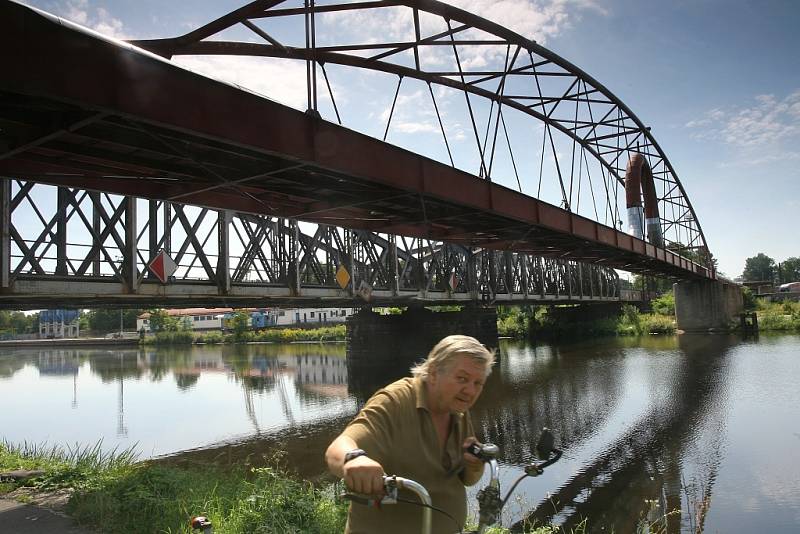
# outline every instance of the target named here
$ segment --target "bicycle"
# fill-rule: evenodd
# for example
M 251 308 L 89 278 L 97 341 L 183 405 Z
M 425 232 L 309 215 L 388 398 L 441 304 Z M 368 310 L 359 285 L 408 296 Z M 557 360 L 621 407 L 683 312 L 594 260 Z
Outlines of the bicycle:
M 490 480 L 486 487 L 479 491 L 477 497 L 479 508 L 479 522 L 477 530 L 463 530 L 457 520 L 445 511 L 434 506 L 429 494 L 423 485 L 413 480 L 393 475 L 384 475 L 384 494 L 380 499 L 352 493 L 345 493 L 339 496 L 361 505 L 378 506 L 396 504 L 400 502 L 418 505 L 424 507 L 421 534 L 432 534 L 432 512 L 436 511 L 449 517 L 457 524 L 459 534 L 482 534 L 491 526 L 498 524 L 502 510 L 516 487 L 524 478 L 541 475 L 545 468 L 558 461 L 562 455 L 562 451 L 554 447 L 554 437 L 548 429 L 544 427 L 535 448 L 540 459 L 545 457 L 545 461 L 531 463 L 524 467 L 524 474 L 516 480 L 504 499 L 500 498 L 499 469 L 497 458 L 500 449 L 493 443 L 474 443 L 466 450 L 490 466 Z M 200 531 L 204 534 L 213 534 L 213 524 L 204 516 L 195 516 L 190 519 L 190 524 L 193 531 Z M 399 495 L 400 490 L 408 490 L 415 494 L 420 501 L 404 500 Z
M 449 517 L 457 524 L 459 534 L 483 534 L 490 527 L 499 523 L 501 511 L 517 486 L 524 478 L 541 475 L 545 468 L 558 461 L 562 455 L 562 451 L 554 446 L 554 435 L 545 427 L 540 436 L 536 447 L 538 456 L 545 460 L 538 463 L 534 462 L 524 467 L 524 474 L 516 480 L 504 498 L 500 498 L 499 467 L 497 461 L 499 449 L 496 445 L 489 443 L 484 444 L 474 443 L 466 450 L 490 466 L 490 480 L 487 486 L 479 491 L 476 498 L 479 506 L 479 522 L 476 530 L 463 530 L 458 521 L 445 511 L 434 506 L 429 494 L 423 485 L 413 480 L 393 475 L 384 475 L 384 494 L 380 499 L 352 493 L 345 493 L 340 496 L 357 504 L 377 507 L 394 504 L 400 502 L 423 506 L 423 516 L 421 534 L 432 534 L 432 512 L 436 511 Z M 415 494 L 420 501 L 407 500 L 399 497 L 399 490 L 408 490 Z

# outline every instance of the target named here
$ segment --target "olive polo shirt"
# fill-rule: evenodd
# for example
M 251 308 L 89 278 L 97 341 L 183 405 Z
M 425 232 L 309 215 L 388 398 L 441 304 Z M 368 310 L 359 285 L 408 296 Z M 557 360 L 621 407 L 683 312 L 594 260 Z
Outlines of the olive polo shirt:
M 439 438 L 428 408 L 426 385 L 421 378 L 402 378 L 377 392 L 342 433 L 355 441 L 369 456 L 383 466 L 385 473 L 415 480 L 424 486 L 430 493 L 433 505 L 446 511 L 457 520 L 458 524 L 440 512 L 432 511 L 433 532 L 439 534 L 453 533 L 462 528 L 466 517 L 466 486 L 479 482 L 481 473 L 471 473 L 463 469 L 462 444 L 466 438 L 475 435 L 468 413 L 452 415 L 450 433 L 443 451 L 439 444 Z M 402 503 L 375 508 L 353 503 L 350 509 L 346 534 L 416 534 L 420 532 L 423 508 L 417 505 Z M 400 497 L 416 500 L 416 495 L 402 489 Z

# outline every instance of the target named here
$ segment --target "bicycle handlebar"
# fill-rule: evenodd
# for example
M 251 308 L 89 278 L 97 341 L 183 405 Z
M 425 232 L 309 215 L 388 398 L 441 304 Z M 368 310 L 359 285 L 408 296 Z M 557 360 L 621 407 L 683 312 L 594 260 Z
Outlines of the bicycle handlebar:
M 544 462 L 530 464 L 524 467 L 525 474 L 515 482 L 504 499 L 500 500 L 499 471 L 497 459 L 499 448 L 492 443 L 482 444 L 476 442 L 467 447 L 466 451 L 490 465 L 490 480 L 488 486 L 478 493 L 480 519 L 478 532 L 485 532 L 489 525 L 498 522 L 500 518 L 500 512 L 519 482 L 526 476 L 538 476 L 547 467 L 558 461 L 562 455 L 562 451 L 552 447 L 552 434 L 544 428 L 538 447 L 547 458 Z M 349 493 L 344 493 L 342 497 L 362 505 L 378 507 L 384 504 L 397 504 L 398 500 L 398 490 L 403 489 L 411 491 L 417 495 L 423 508 L 423 519 L 422 534 L 432 534 L 432 510 L 444 511 L 433 507 L 430 496 L 425 487 L 413 480 L 395 476 L 383 475 L 384 495 L 379 498 Z
M 406 489 L 416 494 L 423 506 L 422 529 L 422 534 L 432 534 L 432 513 L 433 507 L 431 498 L 428 492 L 424 486 L 413 480 L 392 475 L 383 475 L 384 495 L 379 498 L 369 497 L 350 493 L 346 493 L 341 496 L 356 503 L 370 506 L 379 507 L 384 504 L 396 504 L 398 501 L 398 491 L 401 489 Z

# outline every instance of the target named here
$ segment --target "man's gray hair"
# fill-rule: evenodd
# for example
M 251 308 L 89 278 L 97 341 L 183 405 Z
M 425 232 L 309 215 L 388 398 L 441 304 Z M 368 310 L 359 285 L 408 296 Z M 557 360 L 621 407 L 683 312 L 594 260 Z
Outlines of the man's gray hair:
M 495 362 L 495 354 L 473 337 L 462 335 L 451 335 L 444 338 L 435 345 L 423 362 L 419 363 L 411 368 L 412 375 L 426 380 L 431 373 L 447 370 L 456 356 L 465 355 L 469 356 L 474 360 L 486 366 L 486 376 L 488 377 Z

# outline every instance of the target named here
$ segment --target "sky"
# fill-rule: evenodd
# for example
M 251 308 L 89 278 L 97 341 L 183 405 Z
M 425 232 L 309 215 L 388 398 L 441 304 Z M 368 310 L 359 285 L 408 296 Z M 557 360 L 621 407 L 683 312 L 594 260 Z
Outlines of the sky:
M 793 0 L 672 0 L 667 2 L 652 0 L 449 0 L 453 4 L 519 32 L 581 68 L 621 99 L 649 128 L 670 161 L 693 206 L 721 272 L 732 279 L 742 273 L 746 258 L 763 252 L 777 261 L 800 256 L 800 15 L 800 2 Z M 187 32 L 245 4 L 245 0 L 24 0 L 29 4 L 118 39 L 171 37 Z M 179 59 L 183 66 L 241 85 L 299 109 L 306 108 L 305 64 L 280 61 L 255 64 L 253 58 L 191 58 Z M 396 82 L 331 66 L 328 72 L 345 125 L 382 138 Z M 428 89 L 408 83 L 399 94 L 388 141 L 426 154 L 427 149 L 447 158 L 434 112 L 422 105 Z M 378 39 L 393 33 L 392 21 L 348 20 L 338 19 L 338 36 Z M 463 119 L 452 119 L 446 126 L 455 153 L 475 139 Z M 271 34 L 283 42 L 297 41 L 297 28 L 274 27 Z M 455 117 L 458 104 L 442 95 L 442 118 Z M 253 34 L 230 31 L 229 38 L 252 39 Z M 328 117 L 333 117 L 329 100 L 321 93 L 321 107 L 328 105 Z M 466 55 L 464 61 L 480 62 L 484 58 Z

